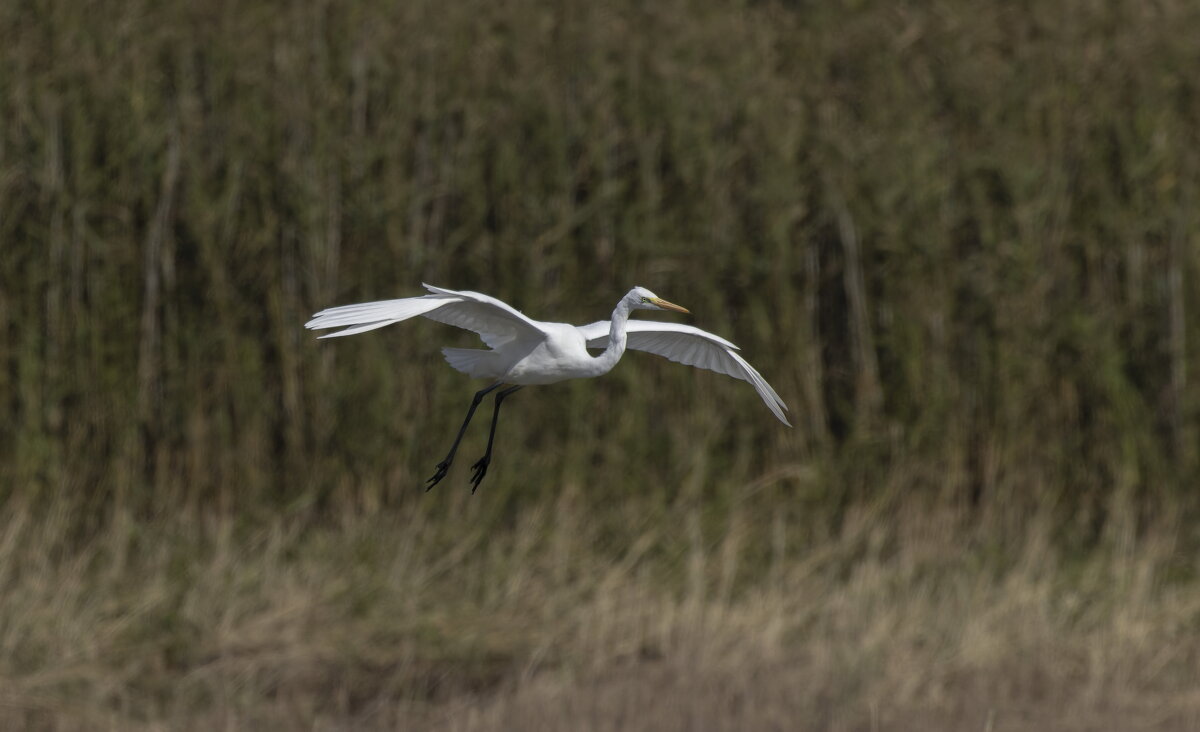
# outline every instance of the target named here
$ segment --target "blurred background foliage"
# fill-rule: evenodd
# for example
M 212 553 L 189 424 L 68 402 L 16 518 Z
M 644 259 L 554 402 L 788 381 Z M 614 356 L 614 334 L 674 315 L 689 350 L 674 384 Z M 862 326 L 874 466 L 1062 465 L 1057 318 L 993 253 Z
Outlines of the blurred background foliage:
M 1120 511 L 1134 529 L 1155 514 L 1196 508 L 1200 233 L 1200 5 L 1188 2 L 696 2 L 204 2 L 10 2 L 0 5 L 0 491 L 38 501 L 78 495 L 82 522 L 120 507 L 143 513 L 190 507 L 253 516 L 282 509 L 317 518 L 326 511 L 434 500 L 461 511 L 468 478 L 462 465 L 427 499 L 420 490 L 479 385 L 441 364 L 438 345 L 471 345 L 474 336 L 422 321 L 339 342 L 318 342 L 301 327 L 312 312 L 331 305 L 418 294 L 420 282 L 485 291 L 539 318 L 582 323 L 607 317 L 618 296 L 637 283 L 692 309 L 688 322 L 732 338 L 791 406 L 795 430 L 780 427 L 746 385 L 635 353 L 606 379 L 528 390 L 512 400 L 483 496 L 500 510 L 549 499 L 573 484 L 598 506 L 636 495 L 665 507 L 694 499 L 719 508 L 734 490 L 770 488 L 778 506 L 835 513 L 851 499 L 913 491 L 963 507 L 998 505 L 1052 510 L 1069 537 L 1088 542 Z M 462 454 L 481 452 L 485 430 L 477 424 Z
M 0 6 L 0 727 L 7 729 L 692 729 L 980 729 L 1200 729 L 1200 497 L 1200 295 L 1200 4 L 1186 0 L 703 2 L 476 0 L 5 0 Z M 732 339 L 790 405 L 794 429 L 780 426 L 746 384 L 634 352 L 606 378 L 525 390 L 509 401 L 489 476 L 472 497 L 466 469 L 486 444 L 486 416 L 470 431 L 451 474 L 429 495 L 422 490 L 480 384 L 443 365 L 439 345 L 477 346 L 474 335 L 421 319 L 354 338 L 319 342 L 302 324 L 325 306 L 420 294 L 420 283 L 488 292 L 543 320 L 602 320 L 631 285 L 643 285 L 693 310 L 683 320 Z

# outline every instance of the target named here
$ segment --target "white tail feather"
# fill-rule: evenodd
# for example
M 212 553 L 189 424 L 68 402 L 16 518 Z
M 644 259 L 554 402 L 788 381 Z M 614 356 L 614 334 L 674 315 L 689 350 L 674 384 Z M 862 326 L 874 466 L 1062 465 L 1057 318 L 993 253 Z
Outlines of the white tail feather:
M 495 363 L 496 351 L 477 349 L 468 349 L 447 347 L 442 349 L 443 354 L 447 362 L 455 369 L 476 378 L 497 378 L 500 374 L 496 374 Z

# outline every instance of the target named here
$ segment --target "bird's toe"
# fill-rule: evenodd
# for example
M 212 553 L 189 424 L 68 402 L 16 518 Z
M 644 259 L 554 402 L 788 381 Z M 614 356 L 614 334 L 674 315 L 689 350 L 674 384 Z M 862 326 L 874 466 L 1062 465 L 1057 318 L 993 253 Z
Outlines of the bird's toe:
M 435 474 L 425 481 L 427 482 L 426 491 L 430 490 L 442 480 L 448 472 L 449 467 L 448 463 L 443 462 L 437 465 Z
M 474 471 L 471 479 L 472 487 L 472 494 L 476 491 L 479 485 L 486 474 L 490 461 L 485 457 L 476 462 L 472 467 Z

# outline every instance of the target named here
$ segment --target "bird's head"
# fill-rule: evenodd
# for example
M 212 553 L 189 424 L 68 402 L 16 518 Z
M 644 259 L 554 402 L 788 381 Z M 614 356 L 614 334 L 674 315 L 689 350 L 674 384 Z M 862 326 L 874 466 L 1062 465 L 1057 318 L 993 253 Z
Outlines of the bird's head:
M 642 287 L 635 287 L 627 294 L 626 298 L 634 309 L 667 310 L 683 313 L 690 313 L 687 309 L 673 303 L 663 300 L 647 289 Z

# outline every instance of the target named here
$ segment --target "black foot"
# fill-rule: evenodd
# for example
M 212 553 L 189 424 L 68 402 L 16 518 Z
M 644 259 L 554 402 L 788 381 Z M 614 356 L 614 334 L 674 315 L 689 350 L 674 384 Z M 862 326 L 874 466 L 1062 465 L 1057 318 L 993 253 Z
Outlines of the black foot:
M 445 460 L 436 466 L 437 469 L 434 475 L 426 481 L 427 483 L 426 492 L 430 490 L 446 476 L 451 463 Z
M 472 485 L 472 494 L 474 494 L 482 480 L 486 474 L 491 459 L 489 455 L 486 455 L 472 466 L 474 473 L 471 479 Z

